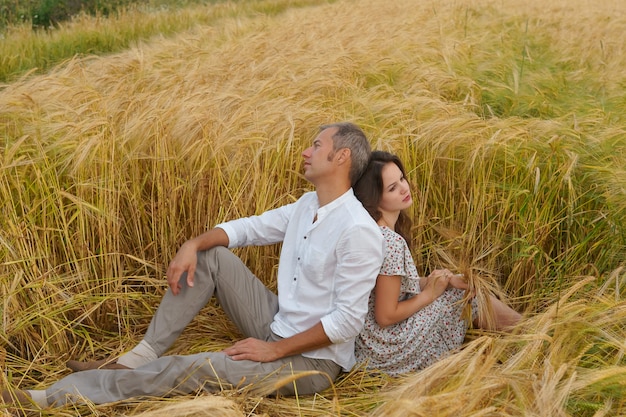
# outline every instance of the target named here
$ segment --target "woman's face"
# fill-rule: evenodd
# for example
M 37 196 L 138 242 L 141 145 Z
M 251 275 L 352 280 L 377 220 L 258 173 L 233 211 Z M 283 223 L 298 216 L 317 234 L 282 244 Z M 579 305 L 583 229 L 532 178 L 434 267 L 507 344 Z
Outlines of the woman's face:
M 412 203 L 412 199 L 409 185 L 400 168 L 393 162 L 389 162 L 382 168 L 382 177 L 383 187 L 381 199 L 379 206 L 380 212 L 398 212 L 409 207 Z

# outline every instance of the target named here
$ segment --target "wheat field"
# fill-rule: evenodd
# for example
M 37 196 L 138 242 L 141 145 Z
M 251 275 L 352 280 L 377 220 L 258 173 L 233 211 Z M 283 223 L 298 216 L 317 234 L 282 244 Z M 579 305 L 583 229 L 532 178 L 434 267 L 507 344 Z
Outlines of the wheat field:
M 174 13 L 129 11 L 109 20 L 84 16 L 52 33 L 36 35 L 37 55 L 51 53 L 44 45 L 71 45 L 93 33 L 124 46 L 118 53 L 73 55 L 44 71 L 30 70 L 0 86 L 0 280 L 2 323 L 0 358 L 2 388 L 40 389 L 68 373 L 65 361 L 119 355 L 140 340 L 166 286 L 163 277 L 169 261 L 182 242 L 224 220 L 255 214 L 294 200 L 312 187 L 302 177 L 300 155 L 323 124 L 347 119 L 363 127 L 374 148 L 397 152 L 406 164 L 413 187 L 414 255 L 420 274 L 441 266 L 460 270 L 488 287 L 496 286 L 525 317 L 510 335 L 470 330 L 464 348 L 421 372 L 396 379 L 357 368 L 341 377 L 331 389 L 317 395 L 294 398 L 264 397 L 253 389 L 226 388 L 222 394 L 133 399 L 115 404 L 71 406 L 40 411 L 41 415 L 156 416 L 613 416 L 626 415 L 626 76 L 626 4 L 617 0 L 530 0 L 513 4 L 497 0 L 452 0 L 417 2 L 406 0 L 262 1 L 193 6 Z M 213 303 L 187 329 L 170 353 L 187 353 L 224 348 L 240 336 Z M 273 289 L 279 246 L 235 250 L 254 272 Z M 33 35 L 17 29 L 4 36 L 3 63 L 32 56 Z M 144 22 L 161 34 L 132 41 L 128 28 Z

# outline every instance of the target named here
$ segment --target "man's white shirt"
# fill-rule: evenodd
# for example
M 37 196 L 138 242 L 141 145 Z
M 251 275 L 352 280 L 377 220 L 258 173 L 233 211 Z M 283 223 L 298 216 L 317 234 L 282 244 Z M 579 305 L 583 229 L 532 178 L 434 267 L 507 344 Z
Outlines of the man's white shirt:
M 294 203 L 254 216 L 222 223 L 216 226 L 223 229 L 229 238 L 229 248 L 257 245 L 265 245 L 283 242 L 277 276 L 279 309 L 271 326 L 272 331 L 285 339 L 309 329 L 321 321 L 326 334 L 333 344 L 327 347 L 303 353 L 305 357 L 333 360 L 345 370 L 350 370 L 354 364 L 354 339 L 361 330 L 367 312 L 369 295 L 374 286 L 382 263 L 384 249 L 383 238 L 378 226 L 356 198 L 351 188 L 337 199 L 320 208 L 316 192 L 306 193 Z

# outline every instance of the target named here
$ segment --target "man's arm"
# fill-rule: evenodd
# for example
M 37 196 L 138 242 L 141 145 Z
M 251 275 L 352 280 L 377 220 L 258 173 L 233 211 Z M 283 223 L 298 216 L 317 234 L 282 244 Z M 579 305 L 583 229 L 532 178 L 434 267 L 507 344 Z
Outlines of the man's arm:
M 193 287 L 194 277 L 197 261 L 197 251 L 206 250 L 218 246 L 228 246 L 230 240 L 224 230 L 218 227 L 210 230 L 184 243 L 178 251 L 170 263 L 166 273 L 168 284 L 174 295 L 178 294 L 181 288 L 179 281 L 182 274 L 187 271 L 187 283 L 189 287 Z
M 258 362 L 271 362 L 284 357 L 290 356 L 325 347 L 332 344 L 325 332 L 321 322 L 311 328 L 305 331 L 288 338 L 273 342 L 268 342 L 253 338 L 248 338 L 237 342 L 232 346 L 223 351 L 234 360 L 250 360 Z
M 236 246 L 261 245 L 276 243 L 282 241 L 290 216 L 290 212 L 296 204 L 290 204 L 268 211 L 260 215 L 237 219 L 222 223 L 210 230 L 184 243 L 170 263 L 166 273 L 168 284 L 176 296 L 181 288 L 178 282 L 183 273 L 187 272 L 187 283 L 192 288 L 197 260 L 197 252 L 219 246 L 228 247 L 232 244 Z

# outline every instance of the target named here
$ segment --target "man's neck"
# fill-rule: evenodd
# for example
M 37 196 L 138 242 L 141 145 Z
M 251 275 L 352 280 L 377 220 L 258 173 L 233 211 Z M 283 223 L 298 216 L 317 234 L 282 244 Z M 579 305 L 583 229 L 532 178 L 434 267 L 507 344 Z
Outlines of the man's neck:
M 316 191 L 320 207 L 322 207 L 330 203 L 344 194 L 350 189 L 350 185 L 344 185 L 340 186 L 336 184 L 330 184 L 327 186 L 317 186 Z

